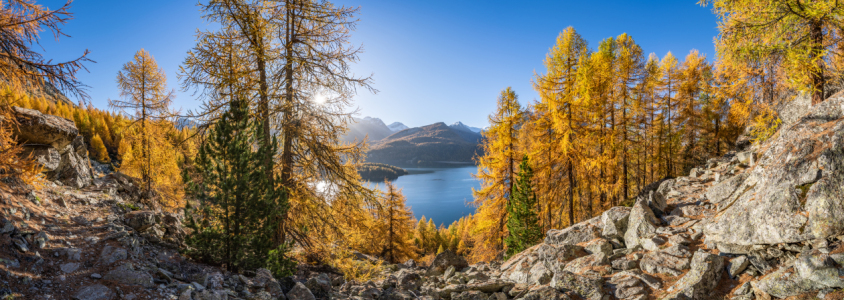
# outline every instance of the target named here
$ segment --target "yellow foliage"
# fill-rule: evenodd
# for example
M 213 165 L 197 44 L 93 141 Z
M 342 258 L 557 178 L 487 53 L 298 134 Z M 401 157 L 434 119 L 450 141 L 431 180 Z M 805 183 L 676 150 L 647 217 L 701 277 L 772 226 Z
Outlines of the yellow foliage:
M 92 154 L 95 160 L 102 162 L 109 162 L 110 160 L 107 150 L 102 140 L 98 134 L 92 138 L 91 143 L 91 147 L 93 150 Z

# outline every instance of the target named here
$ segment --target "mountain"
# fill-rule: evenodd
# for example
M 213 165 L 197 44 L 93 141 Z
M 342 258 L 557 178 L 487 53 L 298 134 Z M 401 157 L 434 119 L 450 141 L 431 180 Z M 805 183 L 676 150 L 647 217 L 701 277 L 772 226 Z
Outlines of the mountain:
M 394 133 L 390 128 L 386 126 L 384 122 L 378 118 L 366 117 L 362 119 L 355 118 L 353 123 L 349 124 L 349 129 L 344 136 L 340 137 L 342 141 L 347 142 L 361 141 L 368 136 L 368 141 L 371 143 L 382 139 Z
M 481 128 L 468 126 L 459 121 L 448 126 L 457 130 L 470 131 L 476 133 L 481 133 L 484 129 Z
M 445 123 L 440 122 L 426 126 L 406 129 L 395 133 L 373 144 L 368 153 L 367 161 L 390 164 L 447 163 L 471 163 L 474 156 L 480 153 L 480 144 L 481 138 L 479 134 L 455 129 L 446 125 Z
M 481 143 L 483 136 L 479 133 L 481 130 L 480 128 L 472 127 L 466 125 L 459 121 L 449 126 L 451 128 L 466 141 L 474 143 Z
M 400 122 L 395 122 L 387 126 L 394 132 L 397 132 L 406 129 L 410 128 L 409 127 Z

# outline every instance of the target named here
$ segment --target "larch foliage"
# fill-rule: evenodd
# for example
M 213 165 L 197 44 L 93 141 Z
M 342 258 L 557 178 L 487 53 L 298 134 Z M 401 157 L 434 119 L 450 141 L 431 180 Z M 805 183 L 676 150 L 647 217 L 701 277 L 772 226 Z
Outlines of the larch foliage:
M 719 18 L 718 26 L 720 33 L 716 45 L 720 62 L 728 64 L 751 65 L 759 63 L 775 63 L 784 68 L 788 85 L 794 89 L 810 93 L 813 105 L 819 103 L 825 99 L 825 72 L 834 71 L 828 64 L 842 41 L 841 19 L 844 15 L 844 3 L 833 0 L 805 1 L 798 0 L 762 1 L 700 0 L 699 4 L 712 6 L 713 11 Z
M 479 190 L 472 189 L 475 198 L 474 203 L 478 207 L 476 214 L 478 219 L 476 224 L 474 237 L 476 247 L 473 255 L 478 256 L 477 260 L 485 260 L 497 256 L 504 246 L 503 240 L 506 235 L 505 226 L 507 218 L 507 207 L 509 203 L 514 182 L 518 160 L 522 156 L 520 149 L 516 148 L 518 133 L 524 120 L 522 109 L 515 92 L 509 87 L 501 91 L 497 101 L 497 110 L 489 117 L 490 125 L 488 130 L 483 133 L 485 139 L 483 155 L 477 159 L 478 165 L 478 173 L 474 176 L 482 182 Z
M 173 98 L 173 91 L 167 89 L 166 75 L 153 58 L 146 50 L 141 49 L 134 56 L 132 61 L 126 63 L 118 73 L 117 82 L 122 99 L 113 100 L 109 98 L 109 107 L 132 116 L 135 120 L 121 133 L 131 148 L 131 155 L 124 155 L 120 169 L 125 174 L 141 178 L 145 199 L 150 200 L 157 193 L 161 204 L 171 208 L 181 207 L 183 192 L 179 168 L 176 160 L 177 156 L 174 147 L 167 138 L 168 131 L 173 130 L 172 125 L 166 118 L 171 115 L 170 104 Z
M 386 191 L 381 198 L 382 203 L 378 218 L 378 230 L 382 249 L 379 254 L 388 261 L 394 263 L 402 262 L 408 259 L 416 257 L 416 248 L 412 240 L 413 236 L 412 225 L 412 214 L 409 207 L 405 206 L 405 197 L 401 194 L 401 190 L 397 190 L 393 184 L 385 181 Z

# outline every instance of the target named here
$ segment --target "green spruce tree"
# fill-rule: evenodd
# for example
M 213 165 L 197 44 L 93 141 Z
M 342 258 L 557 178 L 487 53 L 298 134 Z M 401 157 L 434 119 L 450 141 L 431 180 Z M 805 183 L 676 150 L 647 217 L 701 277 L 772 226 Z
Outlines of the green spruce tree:
M 186 240 L 190 247 L 188 254 L 201 260 L 221 264 L 233 271 L 268 267 L 278 276 L 288 275 L 294 265 L 286 256 L 287 244 L 275 249 L 273 241 L 275 230 L 285 214 L 288 206 L 286 193 L 272 184 L 272 180 L 265 176 L 263 159 L 276 153 L 275 142 L 265 146 L 255 140 L 261 136 L 261 127 L 259 123 L 250 120 L 248 103 L 243 100 L 231 101 L 228 110 L 211 128 L 197 156 L 193 179 L 199 182 L 188 184 L 187 193 L 198 201 L 198 208 L 186 206 L 187 225 L 194 231 Z
M 525 155 L 520 165 L 516 180 L 511 192 L 511 199 L 507 208 L 509 217 L 507 224 L 509 235 L 505 238 L 506 252 L 509 257 L 516 254 L 540 242 L 542 238 L 542 234 L 537 215 L 535 211 L 536 203 L 536 196 L 532 187 L 532 183 L 533 171 L 529 164 L 528 156 Z

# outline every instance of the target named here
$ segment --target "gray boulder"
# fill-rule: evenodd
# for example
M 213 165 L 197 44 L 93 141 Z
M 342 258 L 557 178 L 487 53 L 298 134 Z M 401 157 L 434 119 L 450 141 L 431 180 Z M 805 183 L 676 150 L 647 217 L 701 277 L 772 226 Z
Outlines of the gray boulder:
M 608 239 L 619 238 L 623 238 L 628 226 L 628 218 L 630 214 L 630 208 L 624 207 L 614 207 L 604 212 L 601 216 L 602 230 L 602 236 Z
M 741 245 L 795 243 L 831 237 L 844 233 L 844 117 L 844 96 L 836 95 L 811 108 L 791 126 L 784 126 L 760 148 L 764 149 L 742 185 L 736 190 L 734 195 L 719 205 L 720 212 L 703 228 L 708 241 Z
M 427 275 L 441 275 L 449 267 L 453 266 L 457 270 L 461 270 L 464 268 L 468 267 L 468 263 L 465 258 L 448 250 L 446 250 L 436 256 L 433 261 L 429 267 Z
M 601 222 L 602 215 L 594 218 L 581 222 L 560 230 L 554 229 L 548 231 L 545 239 L 543 243 L 555 245 L 562 245 L 566 244 L 573 245 L 589 241 L 601 236 L 603 228 Z
M 682 274 L 682 271 L 689 268 L 690 259 L 686 258 L 677 257 L 661 252 L 648 252 L 639 263 L 641 269 L 649 273 L 657 273 L 666 274 L 672 276 L 678 276 Z
M 691 299 L 702 299 L 709 296 L 720 280 L 724 264 L 722 257 L 705 252 L 697 251 L 692 259 L 691 270 L 685 275 L 673 286 L 668 290 L 674 295 L 682 295 Z
M 156 217 L 154 212 L 150 211 L 134 211 L 128 213 L 124 215 L 124 220 L 125 224 L 136 230 L 137 232 L 142 233 L 153 227 L 156 223 Z
M 151 275 L 144 271 L 134 270 L 131 264 L 125 264 L 115 269 L 110 271 L 103 276 L 103 280 L 110 280 L 121 284 L 142 286 L 147 288 L 154 287 L 153 279 Z
M 72 299 L 77 300 L 108 300 L 115 299 L 116 295 L 111 289 L 103 285 L 99 284 L 94 285 L 86 286 L 80 289 L 74 294 Z
M 552 287 L 562 290 L 567 290 L 575 292 L 585 299 L 592 300 L 602 300 L 606 294 L 603 288 L 605 282 L 599 277 L 591 277 L 579 275 L 570 272 L 560 271 L 555 274 L 551 282 Z
M 34 144 L 49 145 L 56 149 L 63 149 L 72 143 L 74 138 L 78 136 L 79 132 L 73 121 L 53 115 L 43 114 L 36 110 L 29 109 L 18 107 L 13 107 L 14 113 L 19 125 L 15 132 L 17 136 L 18 141 L 23 144 Z
M 641 239 L 652 237 L 656 234 L 656 225 L 659 222 L 650 207 L 646 205 L 644 197 L 640 197 L 634 204 L 629 217 L 627 230 L 624 235 L 624 241 L 627 248 L 630 249 L 642 244 L 641 243 Z
M 308 288 L 300 282 L 297 282 L 291 290 L 285 295 L 288 300 L 315 300 L 314 296 Z

